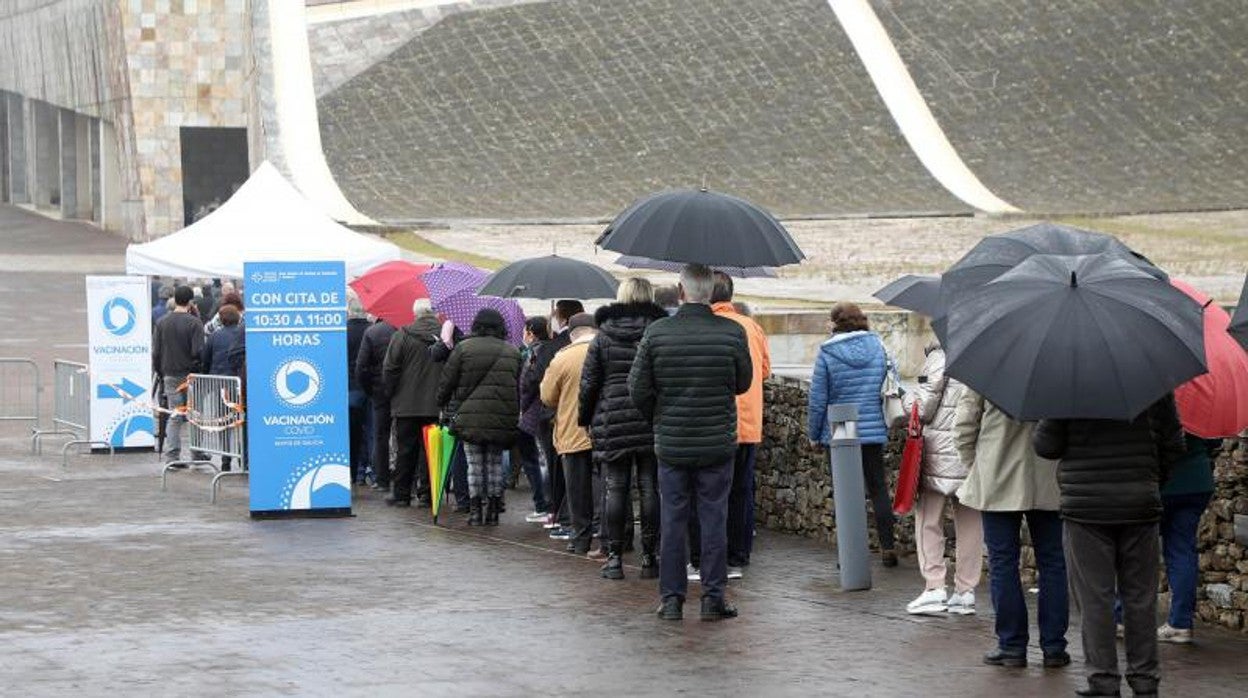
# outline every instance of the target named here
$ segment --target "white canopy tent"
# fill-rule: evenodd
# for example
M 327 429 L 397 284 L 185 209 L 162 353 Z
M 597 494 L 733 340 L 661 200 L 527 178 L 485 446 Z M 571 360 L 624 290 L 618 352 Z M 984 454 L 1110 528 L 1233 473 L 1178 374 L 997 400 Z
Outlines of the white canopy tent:
M 180 231 L 148 243 L 129 245 L 126 252 L 127 274 L 203 278 L 242 278 L 244 261 L 345 261 L 348 278 L 353 278 L 382 263 L 401 258 L 400 249 L 392 243 L 350 230 L 323 214 L 288 182 L 267 160 L 231 198 L 212 213 Z

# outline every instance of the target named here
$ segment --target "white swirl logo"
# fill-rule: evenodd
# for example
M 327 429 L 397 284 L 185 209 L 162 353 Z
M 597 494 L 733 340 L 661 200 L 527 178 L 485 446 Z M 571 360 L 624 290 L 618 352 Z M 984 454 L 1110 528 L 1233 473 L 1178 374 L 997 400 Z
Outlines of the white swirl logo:
M 273 383 L 274 390 L 278 398 L 283 402 L 292 407 L 303 407 L 314 401 L 320 393 L 322 380 L 318 370 L 312 363 L 304 359 L 293 359 L 279 366 L 274 376 Z

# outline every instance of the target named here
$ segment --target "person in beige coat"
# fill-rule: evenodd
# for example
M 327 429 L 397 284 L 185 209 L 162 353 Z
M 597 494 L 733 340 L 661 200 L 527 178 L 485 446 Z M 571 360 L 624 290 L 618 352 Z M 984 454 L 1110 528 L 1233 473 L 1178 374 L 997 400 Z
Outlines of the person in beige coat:
M 1032 447 L 1032 435 L 1036 424 L 1017 422 L 968 387 L 958 402 L 955 414 L 955 438 L 961 458 L 971 469 L 957 495 L 962 503 L 981 512 L 984 537 L 989 556 L 991 597 L 993 602 L 998 647 L 984 656 L 985 664 L 1010 667 L 1027 666 L 1028 614 L 1019 571 L 1022 522 L 1026 520 L 1039 573 L 1038 623 L 1044 667 L 1062 667 L 1071 663 L 1066 647 L 1069 607 L 1056 472 L 1057 463 L 1038 457 Z
M 968 469 L 957 449 L 954 432 L 956 407 L 966 389 L 961 383 L 945 375 L 945 353 L 937 343 L 927 348 L 924 367 L 916 391 L 907 396 L 907 412 L 917 404 L 920 419 L 924 427 L 924 447 L 918 500 L 915 511 L 915 537 L 920 570 L 925 580 L 925 591 L 907 606 L 907 613 L 925 614 L 946 612 L 965 615 L 975 613 L 975 590 L 981 578 L 983 563 L 983 536 L 980 512 L 965 505 L 953 496 L 966 479 Z M 953 595 L 946 590 L 944 514 L 947 503 L 952 506 L 957 543 Z
M 553 438 L 554 446 L 560 457 L 566 484 L 566 491 L 573 531 L 568 546 L 569 552 L 584 555 L 589 553 L 592 537 L 592 526 L 594 502 L 592 487 L 592 443 L 587 429 L 578 424 L 579 393 L 582 371 L 591 341 L 595 335 L 594 317 L 586 313 L 578 313 L 569 319 L 569 335 L 572 343 L 558 351 L 546 371 L 540 383 L 540 399 L 546 406 L 555 410 Z

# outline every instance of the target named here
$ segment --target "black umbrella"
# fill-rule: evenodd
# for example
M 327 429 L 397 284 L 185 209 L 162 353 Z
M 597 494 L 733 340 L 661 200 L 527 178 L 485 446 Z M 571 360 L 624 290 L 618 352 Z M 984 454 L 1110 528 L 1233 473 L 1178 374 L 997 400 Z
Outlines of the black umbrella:
M 616 264 L 633 269 L 649 269 L 672 272 L 680 272 L 685 264 L 678 262 L 670 262 L 629 255 L 622 255 L 616 260 Z M 713 268 L 735 278 L 776 278 L 778 275 L 774 268 L 758 266 L 746 267 L 715 265 Z
M 1132 250 L 1114 236 L 1049 222 L 1044 222 L 1004 233 L 986 236 L 941 276 L 940 297 L 941 307 L 947 308 L 951 297 L 974 287 L 986 284 L 1035 254 L 1066 255 L 1084 255 L 1104 253 L 1119 256 L 1158 279 L 1168 280 L 1168 276 L 1145 258 Z M 943 344 L 947 331 L 946 320 L 941 313 L 933 320 L 933 328 Z
M 614 298 L 619 282 L 608 272 L 596 266 L 573 259 L 552 255 L 541 257 L 524 259 L 508 264 L 488 277 L 476 294 L 488 296 L 551 299 L 566 299 Z
M 908 274 L 901 277 L 883 287 L 874 293 L 874 297 L 887 304 L 916 312 L 929 317 L 935 317 L 944 313 L 940 311 L 940 299 L 941 277 L 937 276 Z
M 989 283 L 954 294 L 948 307 L 947 374 L 967 384 L 1016 419 L 1067 418 L 1131 419 L 1177 386 L 1206 371 L 1201 306 L 1187 295 L 1119 257 L 1108 254 L 1072 256 L 1035 255 Z
M 669 191 L 651 195 L 634 203 L 616 217 L 597 240 L 596 245 L 624 254 L 671 262 L 740 267 L 762 266 L 775 267 L 798 263 L 806 257 L 780 222 L 767 211 L 743 199 L 702 189 Z
M 1244 285 L 1241 292 L 1238 304 L 1234 312 L 1228 331 L 1239 343 L 1248 352 L 1248 277 L 1246 277 Z

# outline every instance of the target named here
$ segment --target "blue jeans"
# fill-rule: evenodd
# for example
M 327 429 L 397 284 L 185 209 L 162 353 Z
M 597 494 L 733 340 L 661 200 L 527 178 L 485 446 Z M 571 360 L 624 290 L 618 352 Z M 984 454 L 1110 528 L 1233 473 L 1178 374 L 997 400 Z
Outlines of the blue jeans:
M 660 592 L 663 599 L 674 597 L 684 600 L 687 594 L 686 555 L 686 541 L 691 504 L 695 500 L 701 529 L 700 562 L 702 593 L 704 597 L 723 598 L 727 579 L 727 518 L 728 498 L 733 476 L 733 460 L 729 459 L 720 464 L 695 468 L 682 468 L 659 462 L 660 521 Z
M 1163 496 L 1163 511 L 1160 528 L 1166 572 L 1172 594 L 1168 622 L 1172 628 L 1192 629 L 1196 592 L 1199 575 L 1197 545 L 1197 530 L 1200 519 L 1211 498 L 1211 492 Z
M 1035 554 L 1039 575 L 1038 620 L 1041 650 L 1047 654 L 1064 651 L 1067 645 L 1065 637 L 1069 620 L 1069 601 L 1062 538 L 1062 523 L 1056 511 L 1029 510 L 1025 512 L 982 512 L 984 539 L 989 554 L 990 592 L 995 614 L 995 628 L 1000 649 L 1007 654 L 1020 655 L 1025 653 L 1029 642 L 1027 609 L 1019 571 L 1021 544 L 1020 535 L 1022 522 L 1025 516 Z

